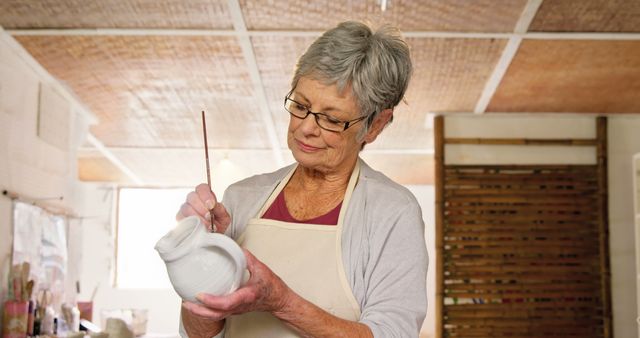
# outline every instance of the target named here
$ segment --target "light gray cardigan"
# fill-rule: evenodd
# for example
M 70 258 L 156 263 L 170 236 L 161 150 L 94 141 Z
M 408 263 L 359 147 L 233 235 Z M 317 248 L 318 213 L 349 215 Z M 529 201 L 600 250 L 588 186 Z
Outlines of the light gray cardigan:
M 420 207 L 415 197 L 404 187 L 392 181 L 381 173 L 372 169 L 360 159 L 360 175 L 347 209 L 342 238 L 343 263 L 348 281 L 361 309 L 360 322 L 369 326 L 375 337 L 417 337 L 426 314 L 427 305 L 426 288 L 426 277 L 428 260 L 424 234 L 424 225 Z M 262 206 L 278 184 L 292 168 L 294 164 L 271 173 L 253 176 L 231 185 L 225 192 L 222 202 L 232 216 L 232 222 L 226 233 L 235 239 L 243 232 L 248 220 L 256 216 Z

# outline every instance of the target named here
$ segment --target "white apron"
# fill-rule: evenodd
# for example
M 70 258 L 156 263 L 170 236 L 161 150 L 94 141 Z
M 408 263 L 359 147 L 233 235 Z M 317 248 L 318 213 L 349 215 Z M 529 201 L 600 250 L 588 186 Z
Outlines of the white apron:
M 238 239 L 239 244 L 250 251 L 276 274 L 294 291 L 300 296 L 326 311 L 340 318 L 356 322 L 360 316 L 360 308 L 347 281 L 342 259 L 341 240 L 344 217 L 354 188 L 359 175 L 359 164 L 357 162 L 349 181 L 336 226 L 311 224 L 293 223 L 261 218 L 295 172 L 296 167 L 282 180 L 262 207 L 256 218 L 250 219 L 245 230 Z M 225 337 L 236 338 L 300 337 L 295 332 L 268 312 L 253 312 L 227 318 L 225 333 Z

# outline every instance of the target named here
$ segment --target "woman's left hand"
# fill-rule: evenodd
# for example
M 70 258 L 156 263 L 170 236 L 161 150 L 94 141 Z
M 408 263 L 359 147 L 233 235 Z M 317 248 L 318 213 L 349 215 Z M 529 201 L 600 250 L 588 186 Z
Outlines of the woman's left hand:
M 201 304 L 186 302 L 182 303 L 184 308 L 199 316 L 209 318 L 215 320 L 220 320 L 232 315 L 256 311 L 261 311 L 274 313 L 284 308 L 291 293 L 289 288 L 274 272 L 261 262 L 247 250 L 243 248 L 247 263 L 247 268 L 250 274 L 247 283 L 231 294 L 224 296 L 217 296 L 201 293 L 196 297 Z
M 184 307 L 181 308 L 181 318 L 183 326 L 189 338 L 208 338 L 216 336 L 224 328 L 225 322 L 224 320 L 217 320 L 201 317 L 189 311 Z

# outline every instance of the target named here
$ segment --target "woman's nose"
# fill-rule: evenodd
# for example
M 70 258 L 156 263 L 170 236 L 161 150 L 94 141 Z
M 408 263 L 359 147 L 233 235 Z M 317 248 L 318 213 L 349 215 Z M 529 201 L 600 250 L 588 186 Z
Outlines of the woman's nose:
M 300 128 L 306 133 L 304 134 L 315 134 L 319 133 L 320 128 L 317 124 L 315 116 L 312 114 L 308 114 L 302 121 Z

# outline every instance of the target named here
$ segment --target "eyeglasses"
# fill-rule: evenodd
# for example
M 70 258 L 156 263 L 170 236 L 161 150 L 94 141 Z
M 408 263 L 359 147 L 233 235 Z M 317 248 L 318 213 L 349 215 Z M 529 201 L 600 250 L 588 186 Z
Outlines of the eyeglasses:
M 324 113 L 318 113 L 310 111 L 308 107 L 290 98 L 291 93 L 288 93 L 284 100 L 284 107 L 291 115 L 297 118 L 304 119 L 311 113 L 314 117 L 317 125 L 324 130 L 335 132 L 341 132 L 346 130 L 360 121 L 368 117 L 369 116 L 364 116 L 348 121 L 343 121 L 333 117 Z

